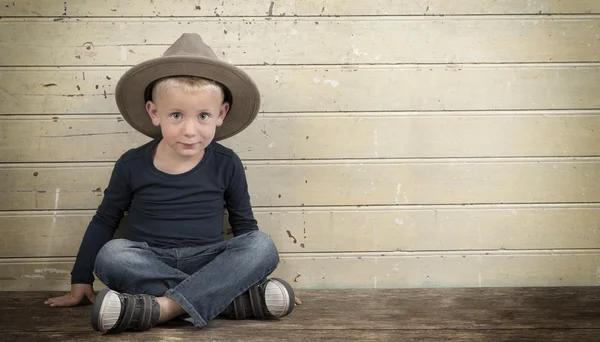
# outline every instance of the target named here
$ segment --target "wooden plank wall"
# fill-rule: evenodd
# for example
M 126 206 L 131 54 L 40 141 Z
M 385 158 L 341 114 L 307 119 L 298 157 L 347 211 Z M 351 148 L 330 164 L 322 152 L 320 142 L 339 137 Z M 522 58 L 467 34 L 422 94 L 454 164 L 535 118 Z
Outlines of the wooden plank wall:
M 124 151 L 148 141 L 120 118 L 112 95 L 118 78 L 131 65 L 160 54 L 183 32 L 199 32 L 221 58 L 240 65 L 255 78 L 263 93 L 262 113 L 247 131 L 223 143 L 235 149 L 246 163 L 253 203 L 262 229 L 274 238 L 283 256 L 277 273 L 299 288 L 600 285 L 600 2 L 596 0 L 547 1 L 443 0 L 398 1 L 292 0 L 241 2 L 217 0 L 189 1 L 116 0 L 96 1 L 71 0 L 1 1 L 0 11 L 0 290 L 61 290 L 69 288 L 69 272 L 82 235 L 101 198 L 113 163 Z

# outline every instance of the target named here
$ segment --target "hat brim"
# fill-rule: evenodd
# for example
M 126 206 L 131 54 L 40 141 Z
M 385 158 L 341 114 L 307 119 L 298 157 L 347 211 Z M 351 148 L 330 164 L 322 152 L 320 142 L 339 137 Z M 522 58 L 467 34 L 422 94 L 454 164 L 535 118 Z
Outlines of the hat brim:
M 239 133 L 249 126 L 256 117 L 260 107 L 260 93 L 254 81 L 242 70 L 237 67 L 222 61 L 212 58 L 192 56 L 165 56 L 143 62 L 126 71 L 116 85 L 115 94 L 116 103 L 123 117 L 134 129 L 151 138 L 157 138 L 162 135 L 159 127 L 154 126 L 145 108 L 145 90 L 152 82 L 165 77 L 186 75 L 207 78 L 218 82 L 225 86 L 229 91 L 231 98 L 230 108 L 222 125 L 217 128 L 214 140 L 221 140 L 231 137 Z

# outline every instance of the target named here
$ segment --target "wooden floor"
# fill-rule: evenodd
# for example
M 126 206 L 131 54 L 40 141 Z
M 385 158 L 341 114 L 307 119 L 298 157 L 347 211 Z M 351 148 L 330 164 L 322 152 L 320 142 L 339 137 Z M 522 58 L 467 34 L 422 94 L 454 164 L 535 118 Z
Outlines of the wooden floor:
M 464 289 L 370 290 L 342 291 L 299 291 L 298 296 L 303 302 L 291 315 L 278 321 L 235 320 L 215 319 L 205 329 L 196 329 L 184 320 L 153 328 L 149 332 L 104 336 L 93 331 L 90 324 L 90 305 L 73 308 L 51 308 L 43 306 L 43 300 L 54 293 L 30 292 L 0 292 L 0 340 L 5 341 L 196 341 L 393 341 L 537 341 L 578 341 L 600 341 L 600 287 L 578 287 L 574 288 Z

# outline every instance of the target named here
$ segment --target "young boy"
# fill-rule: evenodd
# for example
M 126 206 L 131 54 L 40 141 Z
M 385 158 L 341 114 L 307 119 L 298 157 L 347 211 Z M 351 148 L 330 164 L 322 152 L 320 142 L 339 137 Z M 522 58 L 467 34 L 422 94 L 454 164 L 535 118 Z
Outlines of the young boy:
M 221 315 L 238 319 L 283 317 L 291 312 L 297 299 L 288 283 L 280 279 L 266 279 L 277 267 L 279 260 L 278 252 L 272 240 L 259 230 L 251 208 L 244 168 L 240 159 L 234 152 L 215 142 L 239 133 L 251 123 L 259 112 L 260 96 L 256 85 L 242 70 L 219 60 L 198 34 L 184 34 L 159 58 L 144 62 L 127 71 L 116 86 L 116 101 L 125 120 L 139 131 L 154 139 L 145 145 L 125 152 L 116 162 L 103 199 L 84 236 L 72 273 L 71 293 L 45 301 L 52 306 L 77 306 L 85 296 L 94 303 L 92 311 L 92 326 L 96 331 L 116 333 L 128 330 L 141 331 L 186 314 L 197 328 L 204 327 L 209 320 Z M 129 235 L 127 239 L 112 239 L 126 210 L 129 218 Z M 222 227 L 225 208 L 234 237 L 225 241 Z M 108 287 L 95 297 L 92 287 L 94 273 Z

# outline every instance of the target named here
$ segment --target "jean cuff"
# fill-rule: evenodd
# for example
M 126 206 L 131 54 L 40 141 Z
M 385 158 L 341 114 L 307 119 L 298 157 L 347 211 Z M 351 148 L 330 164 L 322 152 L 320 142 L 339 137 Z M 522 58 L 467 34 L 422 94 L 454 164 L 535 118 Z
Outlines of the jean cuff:
M 174 289 L 170 289 L 165 292 L 164 296 L 173 300 L 179 304 L 182 308 L 185 311 L 189 314 L 195 327 L 200 328 L 206 327 L 207 323 L 200 315 L 191 303 L 183 296 L 179 293 L 173 290 Z

